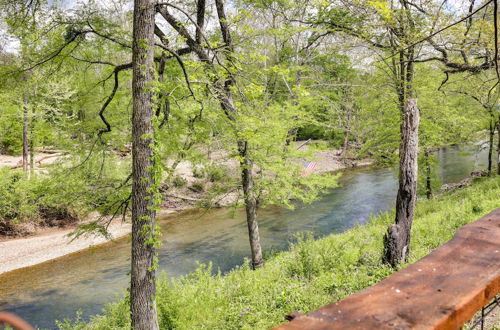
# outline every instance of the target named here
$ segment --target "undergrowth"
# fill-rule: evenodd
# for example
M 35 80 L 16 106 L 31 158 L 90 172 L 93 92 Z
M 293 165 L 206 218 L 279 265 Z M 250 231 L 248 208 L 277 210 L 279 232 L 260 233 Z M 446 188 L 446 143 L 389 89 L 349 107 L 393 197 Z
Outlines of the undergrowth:
M 123 184 L 127 170 L 126 164 L 120 164 L 116 161 L 109 162 L 110 166 L 104 166 L 99 159 L 89 159 L 85 162 L 64 166 L 57 164 L 47 169 L 45 173 L 34 175 L 30 178 L 27 174 L 20 170 L 13 170 L 9 168 L 0 168 L 0 224 L 15 230 L 15 226 L 22 223 L 40 223 L 52 226 L 76 221 L 81 217 L 96 209 L 102 214 L 107 214 L 117 202 L 123 199 L 125 195 L 130 194 L 130 184 Z M 0 226 L 0 234 L 2 234 L 2 226 Z
M 381 263 L 382 237 L 388 225 L 393 222 L 394 212 L 388 212 L 372 218 L 366 225 L 358 226 L 346 232 L 315 240 L 309 234 L 301 234 L 289 251 L 276 254 L 259 270 L 252 271 L 247 262 L 226 274 L 212 275 L 211 266 L 202 265 L 195 271 L 178 279 L 168 280 L 164 274 L 158 283 L 157 306 L 162 329 L 265 329 L 284 322 L 284 315 L 294 311 L 307 312 L 323 305 L 343 298 L 378 282 L 394 271 Z M 500 177 L 478 179 L 469 187 L 442 195 L 431 200 L 418 200 L 412 236 L 410 264 L 418 260 L 453 237 L 454 233 L 462 226 L 479 218 L 500 206 Z M 129 329 L 128 297 L 106 306 L 102 314 L 92 317 L 88 323 L 81 320 L 57 322 L 60 329 Z

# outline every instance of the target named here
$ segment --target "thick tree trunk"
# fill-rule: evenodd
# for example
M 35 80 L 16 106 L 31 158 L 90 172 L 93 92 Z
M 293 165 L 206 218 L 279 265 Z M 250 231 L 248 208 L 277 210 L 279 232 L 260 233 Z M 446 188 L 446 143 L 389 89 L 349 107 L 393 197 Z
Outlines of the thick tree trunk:
M 130 305 L 132 326 L 133 330 L 154 330 L 159 329 L 157 317 L 155 297 L 156 293 L 155 268 L 154 262 L 156 251 L 152 242 L 155 238 L 155 212 L 153 208 L 153 194 L 151 190 L 153 182 L 152 171 L 153 164 L 152 155 L 153 130 L 152 119 L 154 108 L 152 97 L 152 85 L 154 78 L 154 50 L 155 0 L 134 0 L 133 52 L 133 79 L 132 83 L 133 97 L 132 132 L 132 168 L 133 174 L 132 197 L 132 230 L 131 275 Z
M 22 159 L 23 171 L 26 172 L 28 171 L 28 167 L 29 147 L 29 142 L 28 129 L 29 125 L 28 106 L 28 97 L 26 91 L 23 97 L 23 129 L 22 138 L 23 142 L 22 149 Z
M 262 253 L 262 248 L 261 248 L 259 231 L 257 219 L 257 201 L 253 190 L 252 163 L 249 159 L 248 154 L 248 142 L 244 141 L 238 141 L 238 148 L 241 160 L 240 164 L 242 173 L 242 180 L 245 204 L 249 238 L 252 257 L 252 264 L 253 270 L 260 267 L 264 264 Z
M 426 149 L 424 154 L 425 158 L 426 176 L 426 195 L 427 199 L 431 199 L 432 197 L 432 193 L 431 175 L 431 171 L 430 158 L 429 160 L 430 154 L 428 149 Z
M 490 118 L 489 129 L 489 141 L 488 160 L 488 176 L 492 176 L 493 153 L 494 145 L 493 147 L 494 135 L 495 131 L 494 122 L 493 118 Z
M 394 267 L 401 262 L 406 261 L 409 253 L 409 248 L 411 229 L 414 213 L 416 198 L 418 163 L 417 159 L 418 153 L 418 140 L 419 112 L 416 99 L 409 99 L 406 106 L 401 127 L 400 162 L 399 175 L 399 186 L 396 203 L 396 216 L 395 223 L 389 227 L 384 238 L 384 252 L 383 261 Z

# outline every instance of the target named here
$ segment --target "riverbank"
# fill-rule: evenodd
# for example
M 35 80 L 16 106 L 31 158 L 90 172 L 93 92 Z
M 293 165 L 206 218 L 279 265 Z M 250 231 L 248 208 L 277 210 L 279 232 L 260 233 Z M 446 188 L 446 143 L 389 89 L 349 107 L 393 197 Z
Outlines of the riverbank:
M 102 236 L 91 236 L 81 237 L 72 241 L 69 235 L 75 228 L 54 228 L 39 232 L 37 235 L 30 237 L 13 239 L 0 242 L 0 248 L 2 261 L 0 264 L 0 274 L 41 263 L 92 247 L 110 241 Z M 118 220 L 111 223 L 108 229 L 112 239 L 117 239 L 129 234 L 131 230 L 131 225 Z
M 296 310 L 305 313 L 328 303 L 339 300 L 379 281 L 391 274 L 393 270 L 381 263 L 382 239 L 388 225 L 394 221 L 394 212 L 386 212 L 370 220 L 366 225 L 358 226 L 346 232 L 316 240 L 303 234 L 289 251 L 276 254 L 268 259 L 264 267 L 256 271 L 250 270 L 247 263 L 224 275 L 212 275 L 210 266 L 201 266 L 197 271 L 172 281 L 161 279 L 158 285 L 157 302 L 161 328 L 191 329 L 196 328 L 242 328 L 265 329 L 284 322 L 284 315 Z M 500 176 L 490 178 L 478 178 L 468 187 L 443 194 L 431 200 L 420 199 L 417 203 L 409 264 L 418 260 L 453 237 L 458 228 L 479 218 L 500 206 Z M 89 323 L 79 320 L 73 322 L 67 321 L 60 324 L 60 329 L 129 329 L 129 314 L 126 299 L 107 306 L 102 315 L 94 316 Z
M 2 260 L 0 267 L 0 274 L 21 268 L 28 267 L 108 242 L 109 240 L 101 236 L 85 236 L 72 240 L 68 236 L 80 224 L 94 220 L 98 218 L 97 213 L 78 221 L 61 221 L 60 227 L 48 227 L 38 223 L 21 223 L 9 230 L 9 235 L 0 236 L 0 248 Z M 171 187 L 165 193 L 165 201 L 159 214 L 160 217 L 170 213 L 197 207 L 208 192 L 195 192 L 185 187 L 179 188 Z M 314 172 L 321 173 L 336 171 L 348 168 L 355 168 L 372 165 L 373 160 L 355 160 L 341 157 L 340 150 L 322 150 L 314 153 L 314 160 L 316 164 Z M 114 220 L 108 228 L 109 233 L 114 240 L 130 234 L 131 226 L 128 222 L 123 223 L 119 220 Z M 182 174 L 186 181 L 191 182 L 197 180 L 189 163 L 181 163 L 177 170 L 177 174 Z M 221 197 L 216 206 L 220 207 L 234 203 L 234 199 L 238 198 L 238 192 Z M 19 164 L 19 159 L 9 158 L 12 164 Z M 214 160 L 223 159 L 223 155 L 213 155 Z M 308 149 L 310 144 L 304 144 L 301 148 Z M 51 162 L 55 161 L 58 157 L 49 157 Z
M 21 156 L 10 156 L 0 155 L 0 169 L 11 168 L 7 173 L 13 176 L 3 184 L 14 186 L 8 192 L 15 191 L 12 195 L 4 201 L 3 219 L 0 215 L 0 242 L 24 237 L 43 236 L 58 230 L 62 232 L 90 220 L 84 214 L 95 209 L 92 205 L 102 201 L 89 199 L 89 203 L 77 206 L 80 196 L 73 197 L 74 201 L 67 204 L 61 201 L 68 196 L 61 196 L 57 195 L 62 189 L 47 192 L 42 189 L 34 189 L 36 182 L 27 178 L 19 177 L 22 164 Z M 188 161 L 181 162 L 175 166 L 174 177 L 163 184 L 160 190 L 165 196 L 161 208 L 178 211 L 196 207 L 226 207 L 241 202 L 241 194 L 232 186 L 228 188 L 221 188 L 227 181 L 227 176 L 239 181 L 239 163 L 226 152 L 219 150 L 210 153 L 207 157 L 209 162 L 204 165 L 195 165 Z M 348 168 L 357 168 L 371 165 L 375 161 L 370 159 L 355 159 L 350 154 L 342 155 L 342 150 L 330 149 L 325 141 L 295 141 L 297 149 L 309 151 L 309 157 L 296 159 L 295 162 L 300 165 L 307 161 L 314 161 L 314 173 L 333 172 Z M 35 173 L 39 174 L 34 178 L 46 180 L 40 186 L 50 186 L 52 178 L 47 166 L 56 165 L 61 166 L 68 156 L 63 151 L 57 150 L 41 149 L 35 156 Z M 36 205 L 40 195 L 48 197 L 49 204 Z M 74 186 L 83 186 L 87 181 L 73 183 L 68 186 L 69 191 Z M 122 160 L 127 163 L 131 154 L 124 154 Z M 72 181 L 63 175 L 66 182 Z M 78 194 L 85 194 L 85 191 L 79 191 Z M 87 209 L 83 212 L 77 208 Z M 102 198 L 108 198 L 104 194 Z
M 12 239 L 0 241 L 1 260 L 0 267 L 0 274 L 23 268 L 32 266 L 58 258 L 93 247 L 104 244 L 112 240 L 120 239 L 130 234 L 131 230 L 131 224 L 127 220 L 124 222 L 120 219 L 114 219 L 107 228 L 110 238 L 107 238 L 101 235 L 85 235 L 73 240 L 69 235 L 75 230 L 75 226 L 68 228 L 51 228 L 41 229 L 34 235 L 29 237 Z M 159 217 L 176 212 L 169 210 L 163 210 L 159 212 Z

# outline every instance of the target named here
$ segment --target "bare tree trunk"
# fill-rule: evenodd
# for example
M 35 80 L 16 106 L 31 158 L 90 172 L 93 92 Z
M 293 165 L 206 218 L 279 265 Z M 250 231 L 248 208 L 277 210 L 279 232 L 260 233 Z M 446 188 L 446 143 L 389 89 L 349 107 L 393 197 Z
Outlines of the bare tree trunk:
M 342 158 L 346 158 L 349 141 L 349 136 L 351 132 L 351 123 L 354 111 L 354 105 L 352 97 L 352 90 L 348 87 L 346 87 L 341 90 L 343 90 L 343 94 L 342 98 L 344 103 L 341 107 L 346 110 L 342 114 L 345 118 L 343 140 L 342 153 L 341 151 Z
M 35 127 L 34 111 L 32 111 L 32 114 L 29 127 L 29 145 L 30 173 L 30 177 L 33 177 L 34 173 L 35 161 L 35 154 L 34 150 L 35 146 L 35 134 L 34 129 L 35 131 Z
M 426 149 L 424 154 L 425 158 L 426 176 L 426 195 L 427 199 L 431 199 L 432 198 L 432 194 L 431 175 L 431 167 L 429 157 L 430 157 L 429 150 L 430 149 Z
M 499 116 L 497 124 L 497 134 L 498 138 L 497 149 L 497 174 L 500 175 L 500 113 Z
M 154 330 L 159 329 L 155 298 L 156 294 L 155 267 L 154 261 L 156 252 L 153 241 L 155 237 L 155 212 L 153 208 L 153 194 L 151 190 L 154 179 L 152 175 L 153 162 L 152 157 L 153 130 L 152 118 L 154 110 L 154 105 L 152 99 L 153 94 L 151 85 L 154 79 L 154 50 L 155 0 L 134 0 L 133 52 L 133 79 L 132 83 L 133 101 L 132 128 L 132 171 L 133 175 L 132 196 L 132 237 L 130 306 L 132 326 L 133 330 Z
M 238 145 L 239 153 L 242 159 L 240 164 L 242 172 L 242 180 L 245 204 L 249 238 L 252 257 L 252 264 L 253 270 L 260 267 L 264 264 L 260 240 L 259 229 L 257 219 L 257 201 L 253 190 L 252 163 L 249 159 L 248 154 L 248 142 L 244 141 L 238 141 Z
M 491 176 L 492 174 L 492 169 L 493 147 L 494 136 L 495 130 L 493 117 L 491 116 L 489 124 L 489 141 L 488 160 L 488 176 Z
M 28 161 L 29 145 L 28 147 L 29 142 L 28 129 L 29 124 L 28 107 L 28 96 L 26 92 L 26 90 L 23 97 L 23 132 L 22 137 L 23 141 L 22 152 L 22 159 L 23 171 L 26 172 L 28 171 Z
M 342 151 L 342 158 L 345 158 L 347 153 L 347 148 L 349 140 L 349 133 L 347 129 L 345 129 L 344 132 L 343 144 Z
M 419 112 L 416 99 L 409 99 L 403 117 L 403 121 L 401 127 L 401 134 L 399 174 L 399 186 L 396 203 L 396 216 L 395 223 L 389 227 L 384 237 L 384 253 L 383 260 L 395 268 L 401 261 L 406 261 L 409 251 L 410 237 L 416 199 L 418 164 L 417 158 L 418 154 L 418 138 Z
M 33 177 L 35 172 L 35 126 L 36 122 L 35 111 L 35 107 L 33 106 L 31 110 L 31 116 L 29 120 L 29 142 L 30 164 L 30 177 Z M 33 91 L 33 98 L 34 100 L 36 95 L 35 95 Z

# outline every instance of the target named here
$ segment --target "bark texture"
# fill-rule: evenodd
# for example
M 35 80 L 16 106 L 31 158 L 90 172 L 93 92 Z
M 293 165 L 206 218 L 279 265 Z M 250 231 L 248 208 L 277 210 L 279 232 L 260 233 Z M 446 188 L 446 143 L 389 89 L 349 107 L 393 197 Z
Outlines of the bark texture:
M 28 129 L 29 125 L 28 108 L 28 97 L 26 93 L 26 91 L 23 98 L 23 132 L 22 137 L 23 141 L 22 152 L 22 161 L 23 171 L 26 172 L 28 171 L 29 143 L 29 138 Z
M 248 143 L 245 141 L 238 141 L 238 147 L 241 158 L 242 180 L 245 204 L 246 211 L 246 215 L 250 245 L 252 257 L 252 264 L 253 270 L 260 267 L 264 264 L 260 240 L 259 229 L 257 219 L 257 201 L 253 189 L 252 164 L 248 156 Z
M 409 252 L 410 237 L 416 199 L 418 164 L 418 140 L 419 112 L 416 99 L 409 99 L 406 106 L 401 127 L 400 162 L 399 167 L 399 185 L 396 203 L 396 216 L 395 223 L 389 227 L 384 237 L 384 253 L 383 257 L 384 261 L 394 267 L 406 260 Z
M 497 148 L 497 174 L 500 175 L 500 113 L 498 118 L 497 125 L 497 133 L 498 137 Z
M 29 165 L 30 171 L 30 177 L 33 177 L 35 172 L 35 123 L 36 119 L 35 114 L 35 109 L 33 106 L 31 113 L 31 117 L 29 120 L 29 153 L 30 167 Z
M 431 199 L 432 197 L 432 193 L 431 175 L 431 171 L 430 158 L 429 160 L 430 154 L 429 149 L 426 149 L 425 152 L 424 157 L 425 155 L 426 179 L 426 195 L 427 199 Z
M 488 176 L 492 176 L 493 158 L 493 153 L 494 145 L 493 147 L 495 129 L 493 117 L 490 119 L 489 126 L 489 140 L 488 159 L 488 167 L 487 172 L 488 170 Z
M 153 166 L 152 155 L 153 130 L 152 119 L 154 108 L 152 97 L 152 83 L 154 79 L 154 42 L 155 6 L 156 0 L 134 0 L 133 54 L 133 79 L 132 83 L 133 95 L 132 136 L 132 168 L 133 174 L 132 197 L 132 240 L 131 263 L 131 280 L 130 303 L 132 327 L 135 330 L 154 330 L 159 329 L 155 302 L 156 288 L 154 264 L 155 252 L 154 246 L 147 240 L 154 238 L 155 218 L 155 213 L 153 209 L 153 198 L 151 188 L 153 181 L 151 170 Z

